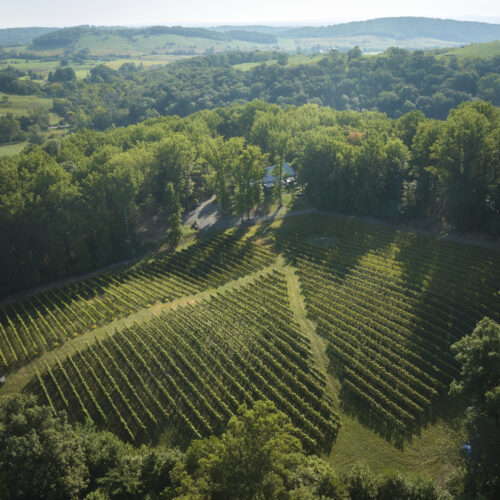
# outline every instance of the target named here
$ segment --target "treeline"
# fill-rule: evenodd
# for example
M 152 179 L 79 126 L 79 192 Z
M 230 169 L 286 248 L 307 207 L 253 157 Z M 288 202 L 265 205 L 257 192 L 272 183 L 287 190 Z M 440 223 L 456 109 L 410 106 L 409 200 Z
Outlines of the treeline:
M 82 130 L 63 139 L 53 139 L 40 146 L 31 146 L 17 156 L 2 159 L 0 174 L 0 280 L 3 295 L 45 282 L 85 272 L 131 256 L 139 249 L 134 230 L 140 215 L 165 210 L 179 220 L 179 210 L 191 208 L 214 192 L 226 212 L 246 214 L 251 207 L 262 202 L 261 182 L 264 165 L 289 161 L 298 169 L 298 179 L 313 206 L 353 214 L 424 220 L 433 225 L 450 225 L 464 231 L 480 231 L 498 237 L 500 230 L 500 110 L 485 102 L 466 103 L 451 112 L 446 121 L 432 120 L 416 110 L 394 121 L 379 113 L 337 111 L 312 105 L 284 108 L 259 101 L 247 104 L 197 113 L 186 118 L 170 117 L 151 119 L 137 125 L 100 132 Z
M 281 105 L 298 105 L 313 103 L 341 110 L 371 110 L 383 112 L 395 118 L 414 110 L 422 111 L 428 118 L 445 119 L 449 111 L 463 102 L 481 99 L 500 105 L 500 57 L 459 59 L 439 57 L 419 51 L 412 52 L 401 49 L 389 49 L 382 55 L 367 57 L 362 55 L 357 47 L 346 53 L 333 52 L 314 63 L 287 66 L 287 57 L 273 56 L 279 63 L 257 65 L 246 72 L 231 67 L 241 62 L 257 62 L 269 60 L 270 53 L 233 53 L 195 58 L 154 69 L 140 70 L 128 64 L 123 72 L 99 66 L 93 70 L 88 80 L 46 86 L 45 94 L 56 99 L 58 108 L 69 122 L 78 127 L 84 126 L 102 130 L 112 125 L 120 126 L 130 124 L 151 116 L 174 114 L 185 116 L 196 111 L 259 99 Z
M 215 131 L 220 116 L 213 112 L 184 119 L 171 117 L 154 120 L 124 129 L 117 129 L 102 133 L 84 130 L 60 140 L 52 139 L 40 146 L 31 146 L 18 156 L 2 158 L 0 172 L 0 291 L 2 295 L 48 281 L 88 271 L 134 255 L 138 244 L 134 232 L 136 221 L 141 214 L 152 214 L 165 209 L 171 216 L 171 223 L 180 224 L 180 210 L 194 207 L 201 200 L 216 192 L 225 210 L 243 214 L 259 201 L 261 194 L 260 179 L 264 177 L 265 156 L 258 147 L 248 144 L 240 136 L 226 140 Z M 178 229 L 169 227 L 169 233 L 178 234 Z
M 227 36 L 234 40 L 244 41 L 253 43 L 272 44 L 277 43 L 277 37 L 271 34 L 267 34 L 256 31 L 238 30 L 229 30 L 224 32 Z
M 76 128 L 86 127 L 103 130 L 113 125 L 120 126 L 129 125 L 153 116 L 174 114 L 185 116 L 194 112 L 259 99 L 284 106 L 312 103 L 341 110 L 370 110 L 383 112 L 394 119 L 416 109 L 430 118 L 445 119 L 450 110 L 463 102 L 481 99 L 500 105 L 500 56 L 487 59 L 471 58 L 440 57 L 420 51 L 409 51 L 393 48 L 378 56 L 364 57 L 359 49 L 355 48 L 347 53 L 332 52 L 317 62 L 288 66 L 286 54 L 275 52 L 237 52 L 193 58 L 153 69 L 141 69 L 127 62 L 117 71 L 103 65 L 95 66 L 86 80 L 49 81 L 45 87 L 24 78 L 22 73 L 10 67 L 0 73 L 0 90 L 17 94 L 42 93 L 54 99 L 54 109 Z M 245 62 L 262 63 L 246 71 L 236 70 L 233 66 Z
M 97 499 L 101 500 L 122 499 L 215 499 L 255 500 L 265 498 L 270 500 L 313 499 L 375 499 L 404 498 L 410 500 L 426 500 L 451 499 L 449 493 L 432 480 L 424 478 L 412 480 L 400 472 L 377 476 L 364 466 L 357 466 L 346 472 L 339 473 L 323 459 L 305 454 L 286 416 L 268 402 L 256 402 L 252 410 L 242 406 L 238 415 L 232 418 L 223 436 L 193 441 L 185 453 L 177 449 L 147 447 L 135 448 L 121 441 L 111 432 L 97 432 L 91 425 L 72 427 L 63 415 L 53 416 L 50 407 L 37 405 L 34 399 L 22 395 L 0 401 L 0 486 L 3 499 Z

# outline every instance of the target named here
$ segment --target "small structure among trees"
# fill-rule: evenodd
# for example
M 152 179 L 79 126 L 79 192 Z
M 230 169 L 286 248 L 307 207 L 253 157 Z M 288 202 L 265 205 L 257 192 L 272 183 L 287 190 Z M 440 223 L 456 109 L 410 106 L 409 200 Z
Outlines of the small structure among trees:
M 266 175 L 262 180 L 262 184 L 265 189 L 272 189 L 277 177 L 275 164 L 270 166 L 266 167 Z M 282 182 L 287 183 L 296 179 L 296 173 L 288 161 L 283 164 L 282 177 L 283 175 Z

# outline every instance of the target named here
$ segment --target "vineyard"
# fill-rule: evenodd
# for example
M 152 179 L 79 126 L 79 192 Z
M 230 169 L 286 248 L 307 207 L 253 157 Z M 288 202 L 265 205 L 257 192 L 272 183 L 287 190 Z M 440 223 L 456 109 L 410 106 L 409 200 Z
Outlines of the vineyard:
M 500 281 L 500 259 L 498 255 L 478 248 L 467 247 L 409 233 L 402 233 L 386 227 L 376 227 L 343 219 L 303 217 L 300 223 L 284 224 L 278 234 L 277 243 L 297 269 L 309 317 L 316 325 L 317 333 L 328 340 L 327 354 L 342 384 L 341 398 L 346 409 L 350 408 L 366 422 L 388 435 L 395 433 L 407 435 L 426 422 L 432 414 L 434 401 L 447 392 L 450 383 L 457 374 L 457 365 L 450 352 L 450 345 L 473 329 L 477 321 L 485 315 L 500 320 L 500 299 L 498 289 Z
M 214 287 L 267 266 L 273 261 L 273 255 L 261 247 L 241 241 L 237 234 L 225 234 L 206 239 L 179 252 L 159 255 L 122 272 L 107 273 L 88 279 L 44 292 L 10 304 L 0 311 L 0 371 L 10 370 L 35 357 L 45 350 L 57 347 L 70 338 L 119 318 L 150 307 L 158 301 L 169 302 L 178 297 L 190 295 Z
M 484 315 L 500 321 L 500 255 L 496 252 L 342 218 L 313 215 L 292 217 L 269 224 L 227 232 L 199 240 L 182 250 L 148 257 L 129 267 L 52 289 L 10 303 L 0 310 L 0 375 L 6 372 L 13 389 L 36 394 L 56 412 L 65 410 L 72 421 L 92 420 L 99 429 L 110 429 L 134 444 L 165 442 L 185 447 L 192 439 L 221 433 L 240 405 L 267 398 L 290 417 L 305 448 L 317 453 L 331 450 L 340 429 L 340 416 L 353 417 L 391 443 L 407 441 L 439 416 L 451 381 L 458 375 L 458 366 L 450 351 L 450 345 L 469 332 Z
M 291 418 L 304 445 L 311 450 L 330 449 L 338 430 L 339 419 L 324 391 L 324 376 L 315 369 L 308 340 L 295 322 L 289 304 L 286 281 L 284 275 L 275 270 L 239 287 L 227 291 L 214 293 L 209 300 L 171 310 L 147 321 L 119 331 L 61 360 L 39 372 L 28 386 L 56 411 L 65 409 L 74 420 L 92 419 L 97 425 L 112 429 L 135 443 L 149 440 L 166 426 L 174 439 L 185 440 L 222 432 L 228 420 L 241 404 L 267 398 Z

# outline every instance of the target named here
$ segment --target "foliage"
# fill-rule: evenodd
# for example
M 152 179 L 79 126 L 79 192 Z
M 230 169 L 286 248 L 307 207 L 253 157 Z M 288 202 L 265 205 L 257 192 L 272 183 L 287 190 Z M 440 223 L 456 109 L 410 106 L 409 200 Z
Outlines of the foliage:
M 358 467 L 345 475 L 336 473 L 328 463 L 313 455 L 305 455 L 288 419 L 268 401 L 257 401 L 250 410 L 242 405 L 221 436 L 192 441 L 185 453 L 173 448 L 143 446 L 135 449 L 108 432 L 99 432 L 90 425 L 71 427 L 62 413 L 54 417 L 49 407 L 39 406 L 32 397 L 17 395 L 0 401 L 0 440 L 4 446 L 0 451 L 0 486 L 5 500 L 26 498 L 119 499 L 223 499 L 313 499 L 318 498 L 347 499 L 374 498 L 445 499 L 447 494 L 434 483 L 426 480 L 413 482 L 402 476 L 374 477 L 369 470 Z
M 468 497 L 484 496 L 486 498 L 496 498 L 500 493 L 500 332 L 500 325 L 486 316 L 477 325 L 472 334 L 465 336 L 453 345 L 452 349 L 462 367 L 459 380 L 454 381 L 450 390 L 453 394 L 464 396 L 472 403 L 467 411 L 465 425 L 470 453 L 462 449 L 462 471 L 455 475 L 455 479 L 459 479 L 462 484 L 458 489 Z
M 74 71 L 71 67 L 58 67 L 54 72 L 50 72 L 48 78 L 48 82 L 65 82 L 72 81 L 76 80 L 76 75 Z
M 167 240 L 170 245 L 175 248 L 179 242 L 182 236 L 182 220 L 181 216 L 180 209 L 178 209 L 169 216 L 167 230 Z
M 0 484 L 3 498 L 35 498 L 60 499 L 75 498 L 86 487 L 88 480 L 88 472 L 85 462 L 85 457 L 81 441 L 69 424 L 63 419 L 54 418 L 49 407 L 41 407 L 36 404 L 35 398 L 20 396 L 0 401 Z
M 68 100 L 63 115 L 69 122 L 78 126 L 90 124 L 99 129 L 112 125 L 127 125 L 157 114 L 186 116 L 194 112 L 259 99 L 284 106 L 313 103 L 341 110 L 378 110 L 396 118 L 417 109 L 430 118 L 444 119 L 452 108 L 464 102 L 480 98 L 497 101 L 500 57 L 488 58 L 442 58 L 428 53 L 392 48 L 377 56 L 364 57 L 358 49 L 345 54 L 333 51 L 316 62 L 286 66 L 286 54 L 263 52 L 236 52 L 194 58 L 153 69 L 137 69 L 133 72 L 111 70 L 102 65 L 97 67 L 106 72 L 106 78 L 95 78 L 94 70 L 89 78 L 82 81 L 52 84 L 44 87 L 45 95 Z M 278 64 L 259 64 L 247 71 L 241 71 L 231 66 L 247 61 L 261 62 L 276 59 Z M 107 124 L 99 124 L 95 119 L 100 108 L 105 108 L 110 117 Z M 74 116 L 81 113 L 85 116 L 85 124 L 75 122 Z M 21 86 L 23 81 L 18 78 L 16 82 Z
M 466 231 L 478 230 L 495 236 L 500 234 L 499 111 L 491 105 L 480 101 L 464 104 L 451 113 L 445 122 L 426 119 L 416 111 L 395 121 L 375 112 L 360 113 L 337 111 L 312 105 L 284 109 L 258 100 L 249 104 L 198 113 L 183 119 L 176 117 L 154 118 L 134 126 L 99 132 L 82 130 L 61 140 L 59 148 L 33 146 L 17 156 L 4 160 L 0 174 L 0 281 L 3 294 L 73 274 L 85 272 L 131 256 L 132 248 L 141 247 L 134 230 L 141 215 L 163 210 L 169 215 L 174 212 L 170 188 L 177 195 L 181 210 L 188 210 L 214 193 L 225 213 L 247 214 L 260 200 L 259 177 L 266 155 L 280 166 L 284 160 L 291 162 L 298 171 L 298 178 L 312 206 L 353 214 L 398 218 L 422 218 Z M 34 142 L 39 142 L 41 133 L 34 125 L 47 124 L 43 114 L 33 113 L 28 120 L 21 120 Z M 105 126 L 111 125 L 109 111 L 104 106 L 94 118 Z M 15 121 L 5 117 L 9 138 L 17 133 Z M 60 99 L 57 105 L 64 107 L 67 99 Z
M 301 451 L 300 442 L 291 433 L 292 429 L 285 415 L 274 411 L 274 407 L 271 403 L 257 402 L 250 411 L 244 406 L 239 409 L 237 417 L 233 417 L 229 422 L 225 433 L 218 439 L 211 438 L 204 441 L 195 441 L 186 452 L 186 472 L 190 474 L 194 484 L 194 490 L 203 497 L 244 499 L 259 498 L 279 498 L 285 490 L 286 474 L 293 473 L 298 463 L 296 454 Z

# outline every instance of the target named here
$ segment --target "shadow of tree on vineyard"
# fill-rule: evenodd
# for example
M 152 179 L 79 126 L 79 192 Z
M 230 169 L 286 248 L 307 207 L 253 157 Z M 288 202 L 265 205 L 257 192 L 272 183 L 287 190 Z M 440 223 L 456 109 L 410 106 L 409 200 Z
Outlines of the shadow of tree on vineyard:
M 339 398 L 344 412 L 355 417 L 365 426 L 372 429 L 388 441 L 401 448 L 415 436 L 439 418 L 447 420 L 455 417 L 464 408 L 447 395 L 450 382 L 458 373 L 458 367 L 450 352 L 450 345 L 463 335 L 470 332 L 484 311 L 491 311 L 493 315 L 498 314 L 498 300 L 494 305 L 495 283 L 500 282 L 500 260 L 481 249 L 473 251 L 470 262 L 461 258 L 459 268 L 454 271 L 454 254 L 463 247 L 455 244 L 455 253 L 450 252 L 450 244 L 411 233 L 401 232 L 386 226 L 375 226 L 348 219 L 337 219 L 331 224 L 332 218 L 315 215 L 285 219 L 276 233 L 276 242 L 289 264 L 297 266 L 297 257 L 302 248 L 311 254 L 310 259 L 321 264 L 324 278 L 331 272 L 333 281 L 341 288 L 357 266 L 375 266 L 379 275 L 387 269 L 387 280 L 383 281 L 382 290 L 390 309 L 394 272 L 404 285 L 396 295 L 407 304 L 405 308 L 412 318 L 403 331 L 399 330 L 398 318 L 387 317 L 388 325 L 394 321 L 394 329 L 402 336 L 400 341 L 404 347 L 398 354 L 406 363 L 415 364 L 424 376 L 436 380 L 430 385 L 438 391 L 429 404 L 420 404 L 424 411 L 413 415 L 415 420 L 402 428 L 397 428 L 377 413 L 345 384 L 341 365 L 330 352 L 330 371 L 342 383 Z M 333 249 L 315 245 L 315 240 L 332 237 Z M 328 323 L 318 324 L 316 333 L 329 338 Z M 364 335 L 371 335 L 369 330 L 357 339 L 352 340 L 362 350 Z M 399 367 L 393 362 L 392 375 L 398 377 Z M 472 292 L 464 295 L 465 283 L 471 284 Z M 370 296 L 364 298 L 366 311 L 370 310 Z M 372 328 L 378 329 L 377 318 Z M 349 233 L 355 235 L 354 240 L 349 238 Z M 357 322 L 354 327 L 364 329 Z M 377 332 L 383 335 L 384 327 Z
M 340 406 L 343 413 L 355 419 L 364 426 L 374 432 L 401 451 L 404 451 L 406 445 L 412 443 L 414 438 L 421 436 L 423 430 L 437 423 L 439 419 L 449 423 L 455 421 L 458 415 L 462 415 L 467 405 L 465 401 L 451 396 L 446 393 L 442 394 L 431 406 L 427 408 L 425 414 L 411 427 L 402 431 L 390 425 L 383 419 L 370 409 L 368 405 L 355 394 L 348 390 L 346 386 L 342 385 L 342 371 L 331 358 L 328 371 L 339 380 L 341 384 L 341 390 L 339 394 Z
M 439 402 L 435 405 L 437 414 L 446 417 L 448 408 L 443 402 L 443 398 L 448 392 L 449 383 L 459 375 L 460 366 L 454 358 L 450 349 L 452 344 L 464 336 L 471 333 L 478 321 L 486 315 L 498 320 L 500 316 L 500 301 L 497 294 L 500 281 L 500 254 L 483 249 L 410 233 L 400 233 L 396 238 L 399 250 L 396 260 L 402 269 L 402 277 L 411 289 L 416 300 L 412 307 L 412 313 L 415 319 L 410 340 L 417 344 L 427 342 L 438 352 L 441 358 L 441 364 L 435 374 L 444 384 L 440 390 Z M 428 333 L 435 333 L 434 339 Z

